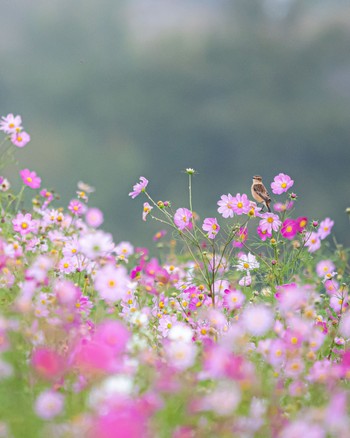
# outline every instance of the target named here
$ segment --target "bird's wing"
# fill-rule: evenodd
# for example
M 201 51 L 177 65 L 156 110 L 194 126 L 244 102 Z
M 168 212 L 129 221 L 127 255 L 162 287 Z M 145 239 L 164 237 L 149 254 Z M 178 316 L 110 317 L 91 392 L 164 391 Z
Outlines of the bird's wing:
M 253 189 L 255 193 L 259 196 L 266 202 L 272 201 L 269 195 L 269 194 L 263 184 L 254 184 Z

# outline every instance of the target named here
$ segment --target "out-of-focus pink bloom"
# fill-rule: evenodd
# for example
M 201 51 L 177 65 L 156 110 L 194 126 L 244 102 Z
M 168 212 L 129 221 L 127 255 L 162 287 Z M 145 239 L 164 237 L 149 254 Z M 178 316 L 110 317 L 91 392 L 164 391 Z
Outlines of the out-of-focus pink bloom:
M 332 228 L 334 224 L 334 221 L 329 218 L 324 219 L 326 220 L 321 221 L 318 231 L 318 237 L 322 240 L 326 238 L 331 232 Z
M 117 321 L 108 320 L 99 324 L 96 328 L 93 338 L 94 341 L 108 346 L 113 350 L 114 354 L 118 355 L 122 354 L 125 350 L 127 343 L 131 336 L 128 330 L 121 322 Z
M 146 219 L 148 215 L 151 211 L 154 208 L 147 202 L 146 201 L 143 205 L 142 220 L 145 221 L 146 221 Z
M 257 228 L 257 233 L 262 241 L 266 241 L 267 239 L 272 237 L 272 233 L 267 230 L 268 229 L 262 230 L 260 226 L 258 227 Z
M 129 196 L 133 199 L 137 197 L 142 192 L 144 192 L 149 182 L 145 177 L 141 176 L 140 178 L 140 182 L 134 185 L 133 187 L 133 191 L 129 193 Z
M 237 248 L 242 248 L 248 237 L 248 231 L 247 227 L 240 227 L 239 232 L 236 234 L 235 239 L 238 239 L 232 242 L 232 245 Z
M 293 186 L 294 182 L 288 175 L 281 173 L 274 177 L 274 182 L 271 183 L 271 188 L 273 193 L 279 195 L 287 191 L 288 191 L 289 188 Z
M 330 260 L 321 260 L 316 266 L 316 272 L 318 276 L 322 278 L 327 274 L 332 272 L 335 270 L 335 266 L 333 262 Z
M 191 211 L 185 208 L 180 208 L 176 210 L 174 217 L 174 222 L 177 227 L 181 230 L 185 229 L 186 227 L 190 227 L 192 224 L 191 219 L 192 221 L 192 216 L 193 216 Z
M 234 208 L 233 204 L 235 200 L 235 198 L 230 194 L 226 195 L 222 195 L 220 200 L 218 201 L 217 205 L 219 205 L 218 211 L 224 218 L 233 217 L 234 213 Z
M 134 254 L 134 249 L 133 245 L 130 242 L 124 241 L 122 242 L 121 242 L 117 245 L 116 246 L 114 252 L 119 256 L 125 257 L 126 258 Z
M 215 238 L 220 229 L 220 227 L 218 223 L 216 218 L 206 218 L 203 223 L 202 228 L 204 231 L 208 233 L 208 238 L 213 239 Z
M 295 220 L 291 219 L 286 219 L 283 223 L 281 228 L 281 232 L 282 236 L 290 240 L 291 240 L 294 238 L 298 231 L 298 226 Z
M 25 235 L 31 232 L 35 231 L 35 221 L 32 220 L 32 217 L 30 213 L 28 213 L 24 215 L 22 213 L 18 213 L 17 215 L 12 221 L 14 231 L 18 232 L 22 235 Z
M 64 405 L 64 396 L 56 391 L 48 390 L 39 394 L 36 400 L 35 405 L 35 411 L 37 415 L 41 418 L 45 420 L 51 420 L 62 412 Z
M 277 212 L 282 212 L 293 209 L 294 203 L 293 201 L 288 201 L 285 203 L 276 203 L 273 205 L 273 209 Z
M 234 213 L 238 215 L 247 214 L 251 208 L 249 199 L 248 198 L 246 194 L 243 194 L 237 193 L 235 197 L 232 198 L 232 206 Z
M 241 308 L 245 300 L 245 297 L 242 292 L 238 290 L 233 290 L 235 291 L 231 291 L 224 296 L 223 306 L 231 310 L 235 310 L 236 309 Z
M 12 134 L 20 131 L 22 122 L 21 116 L 17 115 L 18 116 L 14 116 L 11 112 L 11 114 L 9 114 L 5 117 L 1 117 L 0 124 L 0 131 L 2 131 L 7 134 Z
M 55 351 L 45 347 L 41 347 L 34 350 L 31 361 L 33 367 L 38 374 L 42 377 L 49 380 L 53 380 L 61 376 L 64 372 L 64 362 L 62 357 Z
M 278 231 L 282 223 L 279 219 L 278 215 L 271 213 L 265 213 L 261 215 L 262 218 L 259 223 L 259 226 L 262 232 L 266 230 L 268 233 L 272 233 L 272 231 Z
M 161 230 L 157 232 L 153 237 L 153 241 L 157 241 L 159 240 L 167 234 L 167 231 L 165 230 Z
M 239 285 L 244 287 L 248 287 L 250 286 L 252 282 L 252 278 L 250 274 L 248 273 L 246 276 L 242 277 L 239 281 Z
M 318 424 L 315 424 L 307 420 L 295 420 L 297 421 L 287 423 L 283 428 L 278 436 L 281 438 L 293 438 L 300 437 L 304 436 L 310 438 L 326 438 L 326 431 L 324 427 Z
M 85 218 L 86 222 L 90 227 L 97 228 L 103 223 L 104 219 L 104 218 L 103 214 L 101 210 L 97 208 L 90 208 L 86 211 Z
M 308 223 L 308 218 L 306 217 L 298 217 L 296 220 L 296 221 L 298 228 L 298 232 L 303 232 Z
M 305 246 L 308 247 L 308 251 L 311 253 L 312 253 L 318 250 L 321 246 L 321 241 L 318 234 L 319 233 L 311 232 L 305 236 Z
M 196 348 L 196 344 L 182 341 L 178 341 L 174 342 L 170 342 L 165 345 L 165 353 L 170 365 L 179 370 L 184 370 L 189 368 L 194 365 L 195 360 L 197 351 Z
M 24 131 L 20 131 L 22 132 L 17 132 L 12 134 L 11 136 L 11 140 L 12 144 L 20 148 L 24 147 L 25 146 L 29 143 L 31 139 L 30 135 L 26 132 Z
M 242 314 L 241 318 L 243 326 L 247 331 L 249 333 L 254 336 L 262 336 L 268 332 L 271 328 L 273 324 L 273 315 L 271 309 L 264 305 L 252 305 L 245 308 Z
M 75 286 L 71 281 L 65 280 L 58 280 L 54 287 L 54 291 L 56 295 L 58 302 L 63 305 L 75 305 L 76 302 L 81 294 L 79 287 Z
M 24 184 L 33 189 L 35 189 L 40 188 L 41 182 L 41 178 L 37 176 L 36 172 L 32 171 L 28 169 L 24 169 L 20 171 L 20 175 Z
M 112 235 L 99 230 L 95 231 L 84 234 L 79 240 L 80 249 L 82 253 L 93 260 L 99 257 L 106 256 L 111 253 L 114 248 L 114 245 Z
M 287 377 L 295 378 L 299 376 L 304 370 L 305 366 L 304 363 L 300 357 L 296 356 L 288 360 L 285 366 L 284 370 Z
M 96 289 L 99 293 L 100 297 L 108 302 L 114 302 L 120 299 L 124 298 L 128 288 L 129 277 L 128 277 L 126 269 L 122 267 L 117 268 L 109 264 L 108 264 L 101 268 L 98 272 L 96 276 L 94 284 Z
M 348 312 L 343 316 L 339 327 L 339 331 L 341 335 L 348 339 L 350 339 L 350 311 L 346 311 Z

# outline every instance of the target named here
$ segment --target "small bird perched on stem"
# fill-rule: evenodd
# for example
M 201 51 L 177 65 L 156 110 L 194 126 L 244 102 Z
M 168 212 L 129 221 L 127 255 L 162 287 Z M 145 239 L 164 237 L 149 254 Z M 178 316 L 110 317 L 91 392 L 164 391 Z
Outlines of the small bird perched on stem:
M 251 187 L 251 192 L 254 199 L 259 203 L 263 203 L 267 208 L 270 213 L 271 211 L 270 206 L 271 200 L 270 196 L 266 188 L 262 182 L 262 177 L 260 176 L 254 176 L 253 179 L 253 183 Z

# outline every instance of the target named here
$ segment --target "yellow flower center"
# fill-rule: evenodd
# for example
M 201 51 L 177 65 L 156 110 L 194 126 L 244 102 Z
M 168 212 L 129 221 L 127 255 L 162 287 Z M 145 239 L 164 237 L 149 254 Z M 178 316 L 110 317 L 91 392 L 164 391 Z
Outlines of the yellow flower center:
M 21 225 L 22 230 L 23 229 L 27 229 L 28 228 L 28 224 L 25 222 L 24 221 Z
M 200 332 L 202 335 L 206 335 L 207 334 L 207 330 L 204 328 L 202 328 Z
M 116 284 L 114 280 L 111 280 L 108 282 L 108 286 L 111 288 L 113 288 L 115 285 Z
M 281 185 L 282 188 L 286 188 L 287 186 L 287 185 L 284 181 Z
M 275 354 L 278 358 L 279 357 L 282 355 L 282 350 L 278 349 L 279 350 L 276 350 Z
M 243 266 L 245 269 L 249 269 L 250 265 L 248 263 L 244 263 Z
M 267 220 L 268 223 L 273 223 L 274 219 L 272 217 L 268 217 Z
M 213 231 L 217 230 L 217 225 L 215 224 L 212 225 L 212 230 L 215 230 Z
M 286 228 L 286 232 L 290 233 L 292 230 L 292 226 L 289 226 Z
M 27 182 L 32 182 L 32 178 L 31 177 L 27 177 Z
M 238 202 L 237 205 L 238 208 L 242 208 L 243 206 L 242 202 Z
M 291 343 L 295 345 L 296 343 L 297 345 L 298 339 L 297 337 L 296 337 L 292 337 L 291 339 Z
M 17 137 L 17 141 L 21 142 L 23 139 L 22 137 L 18 135 Z
M 79 208 L 76 204 L 73 208 L 74 211 L 78 211 L 78 207 Z
M 304 220 L 302 220 L 299 225 L 301 226 L 299 227 L 303 227 L 301 228 L 305 227 L 307 222 Z
M 9 126 L 9 128 L 14 128 L 15 124 L 14 126 L 14 123 L 10 123 Z
M 66 268 L 70 267 L 69 266 L 69 264 L 68 263 L 64 263 L 63 267 Z

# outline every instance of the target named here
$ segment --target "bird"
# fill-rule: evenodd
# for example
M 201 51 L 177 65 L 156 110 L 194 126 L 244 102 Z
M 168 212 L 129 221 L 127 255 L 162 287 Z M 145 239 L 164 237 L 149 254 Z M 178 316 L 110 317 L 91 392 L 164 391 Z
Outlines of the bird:
M 270 196 L 266 188 L 262 182 L 262 177 L 260 176 L 254 176 L 253 179 L 253 183 L 251 187 L 251 192 L 253 197 L 258 203 L 262 203 L 266 206 L 268 211 L 271 212 L 270 206 L 271 200 Z

